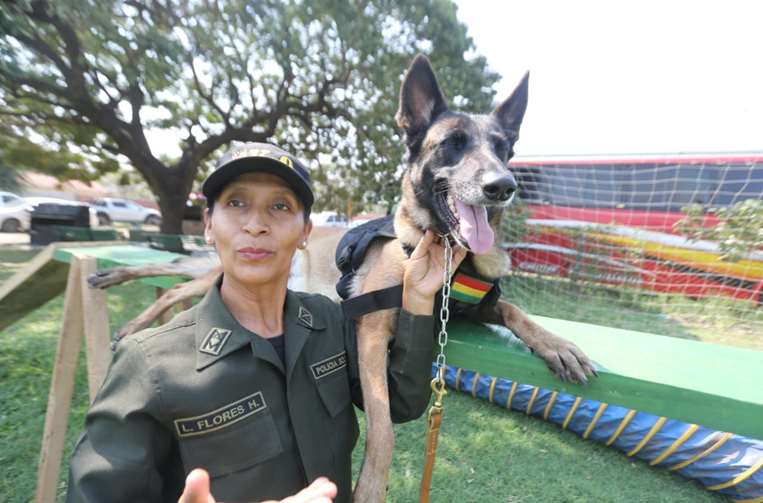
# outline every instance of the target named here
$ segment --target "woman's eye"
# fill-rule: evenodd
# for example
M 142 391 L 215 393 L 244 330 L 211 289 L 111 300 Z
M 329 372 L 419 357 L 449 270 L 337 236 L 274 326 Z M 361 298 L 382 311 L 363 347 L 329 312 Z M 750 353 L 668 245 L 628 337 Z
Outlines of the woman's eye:
M 281 211 L 290 211 L 291 207 L 288 204 L 280 202 L 279 203 L 275 203 L 273 206 L 276 210 Z
M 227 206 L 235 208 L 240 208 L 245 206 L 245 203 L 241 200 L 233 198 L 229 200 L 228 199 Z

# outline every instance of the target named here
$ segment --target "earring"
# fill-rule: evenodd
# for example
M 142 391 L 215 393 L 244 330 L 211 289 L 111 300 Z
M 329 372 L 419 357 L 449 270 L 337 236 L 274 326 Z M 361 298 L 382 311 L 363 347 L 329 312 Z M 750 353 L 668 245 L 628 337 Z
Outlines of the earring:
M 302 249 L 306 248 L 307 244 L 307 241 L 303 241 L 300 246 L 301 250 Z
M 210 245 L 214 244 L 214 239 L 208 236 L 205 239 L 206 243 Z

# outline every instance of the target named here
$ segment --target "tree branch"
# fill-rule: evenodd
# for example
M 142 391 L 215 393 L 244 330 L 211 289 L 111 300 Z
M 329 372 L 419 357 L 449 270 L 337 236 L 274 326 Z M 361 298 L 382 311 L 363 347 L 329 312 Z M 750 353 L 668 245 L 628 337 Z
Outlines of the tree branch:
M 189 55 L 188 61 L 192 71 L 194 86 L 196 90 L 203 99 L 214 109 L 220 114 L 227 128 L 230 127 L 230 120 L 229 113 L 227 113 L 214 101 L 211 90 L 208 95 L 204 90 L 198 77 L 193 60 L 193 56 Z M 214 78 L 212 87 L 214 87 Z

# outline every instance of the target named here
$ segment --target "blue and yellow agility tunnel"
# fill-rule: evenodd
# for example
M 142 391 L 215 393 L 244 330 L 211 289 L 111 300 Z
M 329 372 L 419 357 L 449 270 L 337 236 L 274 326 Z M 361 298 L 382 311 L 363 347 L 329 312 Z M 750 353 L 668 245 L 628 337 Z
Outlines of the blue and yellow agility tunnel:
M 763 397 L 763 353 L 717 345 L 547 318 L 534 317 L 542 326 L 575 342 L 596 362 L 599 376 L 586 386 L 563 383 L 551 376 L 540 359 L 533 356 L 509 332 L 466 323 L 452 323 L 449 327 L 450 339 L 447 350 L 446 384 L 450 387 L 505 408 L 547 420 L 588 440 L 597 441 L 657 467 L 674 471 L 700 482 L 707 490 L 717 492 L 739 502 L 763 502 L 763 439 Z

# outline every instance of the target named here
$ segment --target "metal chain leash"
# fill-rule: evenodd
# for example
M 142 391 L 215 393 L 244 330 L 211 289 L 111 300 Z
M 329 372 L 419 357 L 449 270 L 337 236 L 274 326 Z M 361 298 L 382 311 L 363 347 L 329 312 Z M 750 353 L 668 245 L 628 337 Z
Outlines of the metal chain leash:
M 442 304 L 439 317 L 441 325 L 438 337 L 438 342 L 440 349 L 436 361 L 437 375 L 431 380 L 431 387 L 436 399 L 429 410 L 426 446 L 426 454 L 424 468 L 421 481 L 419 503 L 429 503 L 429 495 L 436 454 L 440 426 L 444 409 L 442 399 L 446 393 L 445 376 L 446 361 L 445 350 L 448 341 L 447 324 L 449 317 L 450 280 L 452 265 L 452 249 L 448 239 L 445 235 L 443 238 L 445 250 L 444 254 L 445 266 L 443 273 Z
M 445 381 L 444 376 L 446 365 L 445 347 L 448 341 L 447 324 L 449 320 L 449 299 L 451 291 L 451 285 L 452 261 L 453 251 L 449 240 L 447 236 L 443 236 L 444 250 L 444 258 L 445 266 L 443 272 L 442 301 L 439 317 L 441 325 L 438 336 L 439 352 L 436 359 L 437 376 L 433 379 L 432 384 L 433 391 L 437 394 L 438 401 L 440 401 L 440 397 L 445 394 Z

